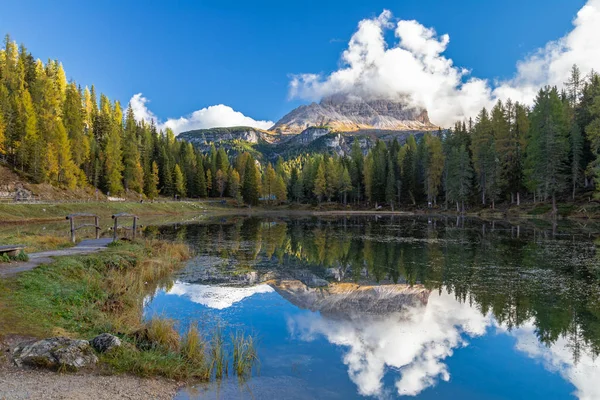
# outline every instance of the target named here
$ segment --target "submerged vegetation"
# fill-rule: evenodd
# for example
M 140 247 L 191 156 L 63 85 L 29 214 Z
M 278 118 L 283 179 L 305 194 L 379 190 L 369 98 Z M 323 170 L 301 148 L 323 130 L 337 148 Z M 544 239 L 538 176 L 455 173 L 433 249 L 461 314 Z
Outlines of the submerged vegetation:
M 103 365 L 110 372 L 121 373 L 125 372 L 145 376 L 158 375 L 180 380 L 193 379 L 207 380 L 211 377 L 221 377 L 227 374 L 227 343 L 215 333 L 211 341 L 202 334 L 196 326 L 190 326 L 182 339 L 173 319 L 152 318 L 146 321 L 143 314 L 144 299 L 160 288 L 167 288 L 173 283 L 168 277 L 191 255 L 187 245 L 155 240 L 141 242 L 114 242 L 106 251 L 90 255 L 63 257 L 48 265 L 44 265 L 8 280 L 0 280 L 0 333 L 4 335 L 20 335 L 40 337 L 63 336 L 88 339 L 100 333 L 109 332 L 119 336 L 123 342 L 123 346 L 100 356 Z M 252 366 L 248 365 L 234 369 L 245 376 Z M 218 361 L 212 362 L 212 354 L 220 355 Z M 232 340 L 231 346 L 237 349 L 236 341 Z

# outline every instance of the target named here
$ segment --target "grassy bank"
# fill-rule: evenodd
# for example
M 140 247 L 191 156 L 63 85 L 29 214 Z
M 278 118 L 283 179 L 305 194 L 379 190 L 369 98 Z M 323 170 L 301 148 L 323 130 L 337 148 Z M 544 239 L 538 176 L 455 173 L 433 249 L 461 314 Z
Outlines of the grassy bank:
M 223 353 L 223 342 L 215 334 L 210 342 L 194 327 L 181 337 L 176 329 L 174 321 L 161 319 L 143 320 L 143 301 L 146 296 L 155 292 L 157 288 L 170 286 L 172 282 L 169 277 L 190 255 L 188 246 L 160 241 L 144 241 L 132 243 L 118 242 L 102 252 L 90 255 L 62 257 L 51 264 L 42 266 L 7 280 L 0 280 L 0 335 L 13 335 L 33 337 L 65 336 L 75 338 L 90 339 L 99 333 L 108 332 L 119 336 L 124 343 L 122 347 L 100 357 L 101 368 L 111 373 L 131 373 L 142 376 L 163 376 L 177 380 L 194 379 L 205 380 L 214 375 L 223 363 L 210 355 Z M 247 349 L 248 338 L 242 338 L 239 348 Z
M 112 214 L 123 212 L 136 214 L 140 216 L 163 215 L 177 215 L 191 213 L 199 213 L 227 209 L 228 205 L 222 205 L 217 201 L 161 201 L 159 202 L 93 202 L 38 204 L 0 203 L 0 223 L 18 223 L 38 221 L 64 220 L 67 214 L 84 212 L 96 214 L 104 219 L 110 219 Z

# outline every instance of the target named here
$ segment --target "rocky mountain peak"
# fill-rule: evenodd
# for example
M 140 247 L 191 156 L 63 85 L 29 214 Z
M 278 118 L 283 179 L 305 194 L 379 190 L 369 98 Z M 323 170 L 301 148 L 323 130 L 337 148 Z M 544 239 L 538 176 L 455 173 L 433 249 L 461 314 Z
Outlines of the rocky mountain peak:
M 327 126 L 335 130 L 343 132 L 350 132 L 367 129 L 376 129 L 405 131 L 416 130 L 421 131 L 438 129 L 429 120 L 426 109 L 408 106 L 406 102 L 401 99 L 396 100 L 382 99 L 365 99 L 354 95 L 342 93 L 324 97 L 320 102 L 298 107 L 290 112 L 274 125 L 271 129 L 286 134 L 292 134 L 299 133 L 310 126 Z

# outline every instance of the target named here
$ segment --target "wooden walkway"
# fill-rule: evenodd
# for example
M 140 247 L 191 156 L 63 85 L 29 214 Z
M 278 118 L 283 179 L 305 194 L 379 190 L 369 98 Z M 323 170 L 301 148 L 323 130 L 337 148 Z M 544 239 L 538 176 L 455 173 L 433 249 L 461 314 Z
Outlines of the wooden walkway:
M 74 247 L 64 249 L 40 252 L 28 254 L 30 260 L 26 262 L 20 262 L 5 264 L 0 264 L 0 279 L 10 277 L 16 275 L 17 273 L 30 270 L 42 264 L 47 264 L 53 262 L 52 257 L 87 254 L 99 251 L 105 249 L 113 239 L 111 238 L 102 238 L 96 239 L 83 240 Z

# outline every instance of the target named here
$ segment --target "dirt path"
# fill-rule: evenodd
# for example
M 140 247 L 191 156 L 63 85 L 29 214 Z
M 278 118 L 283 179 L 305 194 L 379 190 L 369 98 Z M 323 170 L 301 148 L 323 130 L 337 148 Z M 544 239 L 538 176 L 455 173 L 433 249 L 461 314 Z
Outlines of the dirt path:
M 127 375 L 105 376 L 94 374 L 61 374 L 53 372 L 34 370 L 0 369 L 0 400 L 43 399 L 53 400 L 57 399 L 100 400 L 127 399 L 131 400 L 164 399 L 173 399 L 178 387 L 178 383 L 162 379 L 144 379 Z
M 34 253 L 29 254 L 29 261 L 6 264 L 0 264 L 0 279 L 9 277 L 21 272 L 30 270 L 42 264 L 46 264 L 52 262 L 52 257 L 59 256 L 63 256 L 87 254 L 99 251 L 107 247 L 107 245 L 113 240 L 110 238 L 102 238 L 100 239 L 91 239 L 82 241 L 72 248 Z

